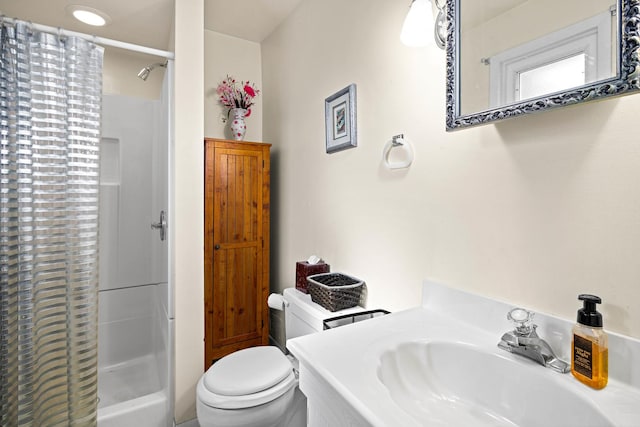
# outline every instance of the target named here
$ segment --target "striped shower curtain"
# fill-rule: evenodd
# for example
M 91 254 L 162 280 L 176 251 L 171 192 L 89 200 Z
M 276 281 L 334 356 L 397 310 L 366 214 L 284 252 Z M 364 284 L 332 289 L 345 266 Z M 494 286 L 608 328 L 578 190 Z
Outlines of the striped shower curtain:
M 83 39 L 34 31 L 29 24 L 18 21 L 2 21 L 1 26 L 0 55 L 0 402 L 0 426 L 90 426 L 96 424 L 97 401 L 97 311 L 99 152 L 103 49 Z

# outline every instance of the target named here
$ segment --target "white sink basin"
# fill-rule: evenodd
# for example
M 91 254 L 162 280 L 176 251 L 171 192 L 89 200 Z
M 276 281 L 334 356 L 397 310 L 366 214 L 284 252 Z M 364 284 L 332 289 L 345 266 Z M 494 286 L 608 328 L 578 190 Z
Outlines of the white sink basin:
M 603 390 L 594 390 L 574 379 L 571 374 L 560 374 L 525 358 L 499 349 L 496 342 L 511 327 L 505 315 L 514 307 L 505 303 L 426 281 L 422 306 L 342 327 L 289 340 L 286 345 L 300 363 L 300 390 L 306 395 L 309 426 L 400 427 L 640 427 L 640 340 L 609 332 L 609 383 Z M 540 336 L 546 339 L 560 358 L 567 360 L 570 352 L 571 331 L 574 321 L 536 313 Z
M 570 389 L 562 380 L 563 374 L 556 373 L 526 360 L 516 360 L 506 352 L 503 356 L 498 350 L 444 341 L 402 343 L 381 355 L 377 375 L 396 404 L 420 424 L 455 426 L 512 426 L 529 427 L 570 426 L 583 427 L 591 426 L 606 427 L 615 426 L 597 408 L 594 403 Z

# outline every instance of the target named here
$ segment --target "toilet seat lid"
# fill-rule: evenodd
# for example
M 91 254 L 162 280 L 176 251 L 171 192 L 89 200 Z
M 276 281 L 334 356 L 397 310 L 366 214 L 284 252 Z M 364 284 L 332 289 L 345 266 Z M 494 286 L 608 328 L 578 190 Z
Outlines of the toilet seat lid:
M 285 395 L 297 386 L 298 382 L 293 371 L 282 381 L 274 386 L 263 391 L 246 395 L 234 396 L 223 395 L 214 393 L 208 390 L 204 384 L 204 376 L 201 377 L 197 385 L 197 398 L 200 403 L 208 407 L 219 409 L 243 409 L 255 407 L 273 402 Z
M 203 380 L 204 387 L 212 393 L 229 396 L 241 396 L 261 392 L 281 382 L 292 373 L 292 365 L 286 357 L 277 347 L 269 346 L 260 346 L 240 350 L 224 357 L 211 366 L 205 374 Z

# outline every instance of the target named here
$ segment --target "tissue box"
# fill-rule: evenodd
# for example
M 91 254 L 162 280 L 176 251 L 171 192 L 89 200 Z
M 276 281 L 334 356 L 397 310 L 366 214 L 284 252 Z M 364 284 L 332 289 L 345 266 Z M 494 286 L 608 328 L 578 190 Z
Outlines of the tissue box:
M 296 289 L 306 294 L 308 293 L 307 286 L 307 277 L 311 275 L 324 273 L 328 273 L 330 270 L 330 265 L 325 263 L 322 261 L 316 264 L 310 264 L 306 261 L 296 262 Z

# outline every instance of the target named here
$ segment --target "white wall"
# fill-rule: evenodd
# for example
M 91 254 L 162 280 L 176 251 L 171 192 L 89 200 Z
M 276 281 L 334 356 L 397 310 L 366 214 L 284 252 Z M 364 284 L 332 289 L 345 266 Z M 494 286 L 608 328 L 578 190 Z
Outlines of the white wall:
M 204 356 L 203 241 L 204 206 L 203 202 L 204 186 L 204 153 L 203 149 L 204 129 L 204 59 L 203 0 L 175 1 L 175 80 L 174 113 L 175 121 L 173 153 L 174 186 L 169 193 L 174 217 L 169 219 L 169 239 L 173 244 L 170 257 L 172 267 L 170 281 L 174 284 L 175 316 L 175 418 L 178 423 L 195 418 L 195 394 L 196 384 L 203 371 Z
M 602 297 L 605 328 L 640 338 L 640 314 L 633 303 L 639 299 L 640 207 L 640 148 L 634 126 L 640 106 L 639 95 L 566 108 L 453 133 L 445 133 L 445 53 L 434 47 L 418 49 L 402 46 L 398 36 L 408 5 L 394 0 L 306 1 L 262 45 L 264 100 L 263 138 L 273 143 L 272 170 L 272 291 L 294 285 L 294 263 L 316 253 L 330 263 L 333 271 L 343 271 L 367 280 L 370 306 L 397 310 L 419 304 L 421 281 L 426 278 L 574 320 L 580 292 L 596 293 Z M 330 155 L 325 154 L 324 98 L 353 82 L 357 84 L 359 147 Z M 410 170 L 388 171 L 380 164 L 383 145 L 396 133 L 404 133 L 414 144 L 416 159 Z
M 165 338 L 161 332 L 165 324 L 158 319 L 158 310 L 157 291 L 158 285 L 149 285 L 100 291 L 99 312 L 99 368 L 104 368 L 128 362 L 138 358 L 150 355 L 159 354 L 162 349 L 158 347 Z M 148 381 L 152 383 L 158 379 L 153 378 Z M 162 386 L 158 385 L 158 391 Z
M 152 176 L 152 155 L 158 142 L 155 137 L 156 117 L 160 102 L 146 99 L 112 95 L 103 95 L 102 119 L 100 213 L 100 290 L 154 283 L 152 267 L 152 249 L 163 247 L 158 239 L 158 232 L 151 229 L 148 225 L 157 220 L 151 206 L 154 198 Z
M 261 50 L 259 44 L 207 30 L 205 30 L 205 61 L 204 70 L 205 99 L 204 110 L 205 136 L 210 137 L 232 139 L 228 127 L 223 121 L 227 116 L 227 109 L 217 102 L 216 89 L 219 83 L 229 75 L 240 81 L 249 81 L 255 84 L 258 89 L 262 90 Z M 244 140 L 249 141 L 262 141 L 262 106 L 263 94 L 254 98 L 255 104 L 251 109 L 253 113 L 246 119 L 247 129 Z
M 137 77 L 138 72 L 144 67 L 157 62 L 164 62 L 164 59 L 149 55 L 124 50 L 111 47 L 105 48 L 103 67 L 103 93 L 125 95 L 139 98 L 152 99 L 156 100 L 160 98 L 162 85 L 165 69 L 161 67 L 155 68 L 151 73 L 146 81 Z

